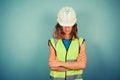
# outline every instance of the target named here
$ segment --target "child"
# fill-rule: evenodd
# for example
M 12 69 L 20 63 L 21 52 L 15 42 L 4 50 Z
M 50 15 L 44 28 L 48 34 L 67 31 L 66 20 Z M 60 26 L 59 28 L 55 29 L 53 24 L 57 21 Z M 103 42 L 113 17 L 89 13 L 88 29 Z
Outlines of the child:
M 57 23 L 55 27 L 55 31 L 53 33 L 53 38 L 52 38 L 48 41 L 49 47 L 49 55 L 48 64 L 51 71 L 50 72 L 50 80 L 83 80 L 82 77 L 83 70 L 86 68 L 87 58 L 86 54 L 86 50 L 85 39 L 81 38 L 78 38 L 78 34 L 77 23 L 76 15 L 74 9 L 71 7 L 63 7 L 59 12 L 58 14 Z

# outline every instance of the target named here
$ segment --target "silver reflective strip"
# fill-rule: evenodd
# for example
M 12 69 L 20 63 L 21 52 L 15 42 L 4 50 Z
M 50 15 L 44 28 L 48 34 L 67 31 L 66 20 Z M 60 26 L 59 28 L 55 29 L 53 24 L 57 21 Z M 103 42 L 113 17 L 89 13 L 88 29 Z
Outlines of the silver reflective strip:
M 77 75 L 69 76 L 66 77 L 66 80 L 69 80 L 80 79 L 82 78 L 82 75 L 80 74 Z
M 65 62 L 75 62 L 77 60 L 68 60 Z
M 82 78 L 82 74 L 77 74 L 79 75 L 74 75 L 75 80 L 76 79 L 78 79 Z
M 65 80 L 65 78 L 57 78 L 50 76 L 50 80 Z
M 51 76 L 50 75 L 50 80 L 70 80 L 78 79 L 82 79 L 82 75 L 80 74 L 77 75 L 67 76 L 66 79 L 64 78 L 55 78 Z

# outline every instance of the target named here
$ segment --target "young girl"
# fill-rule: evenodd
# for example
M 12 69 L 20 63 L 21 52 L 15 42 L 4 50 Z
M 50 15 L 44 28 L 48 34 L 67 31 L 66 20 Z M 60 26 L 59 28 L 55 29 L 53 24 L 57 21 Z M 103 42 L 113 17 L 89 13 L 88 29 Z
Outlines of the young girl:
M 55 31 L 53 33 L 53 38 L 52 38 L 48 41 L 49 47 L 49 55 L 48 64 L 51 71 L 50 72 L 50 80 L 83 80 L 82 77 L 83 70 L 86 68 L 87 57 L 86 56 L 86 50 L 85 39 L 81 38 L 82 37 L 78 38 L 78 32 L 77 25 L 76 21 L 77 21 L 75 12 L 73 8 L 71 7 L 64 7 L 59 11 L 58 16 L 57 23 L 55 27 Z

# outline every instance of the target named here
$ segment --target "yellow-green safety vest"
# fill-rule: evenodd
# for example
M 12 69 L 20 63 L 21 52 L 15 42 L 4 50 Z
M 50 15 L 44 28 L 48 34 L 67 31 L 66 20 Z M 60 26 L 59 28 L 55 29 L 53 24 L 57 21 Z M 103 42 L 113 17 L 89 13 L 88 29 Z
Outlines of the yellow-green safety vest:
M 66 51 L 66 49 L 63 43 L 62 39 L 56 39 L 52 38 L 48 41 L 49 43 L 50 44 L 51 44 L 54 49 L 56 53 L 57 58 L 59 61 L 68 62 L 72 62 L 76 61 L 78 54 L 79 54 L 79 50 L 81 45 L 84 41 L 84 39 L 82 38 L 78 38 L 80 39 L 74 38 L 72 39 L 70 44 L 69 47 L 68 51 Z M 56 71 L 52 71 L 51 69 L 50 74 L 50 80 L 83 80 L 82 77 L 83 70 L 70 70 L 62 72 Z

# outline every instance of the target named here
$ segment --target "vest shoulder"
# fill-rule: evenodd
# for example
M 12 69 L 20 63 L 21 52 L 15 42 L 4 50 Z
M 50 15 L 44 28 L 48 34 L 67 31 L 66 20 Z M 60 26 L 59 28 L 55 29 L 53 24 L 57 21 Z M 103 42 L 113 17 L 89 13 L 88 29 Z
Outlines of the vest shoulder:
M 79 37 L 79 40 L 85 40 L 85 38 L 81 37 Z
M 79 39 L 80 45 L 84 43 L 85 42 L 85 38 L 81 37 L 79 37 Z
M 48 40 L 53 40 L 55 38 L 51 38 Z
M 53 38 L 53 37 L 48 40 L 54 45 L 61 39 Z
M 48 44 L 51 44 L 54 49 L 55 47 L 55 39 L 53 38 L 51 38 L 48 40 Z

